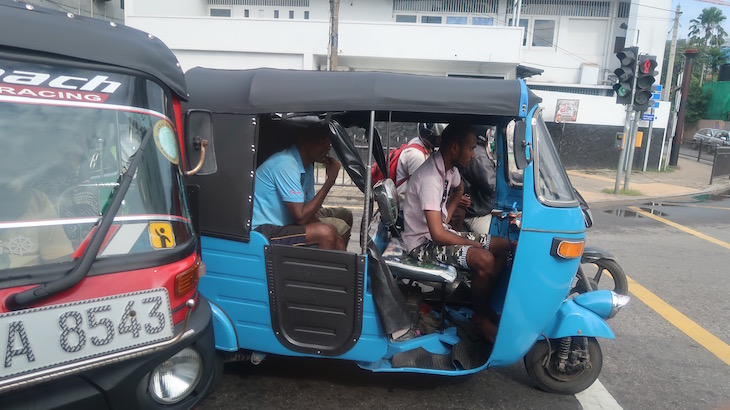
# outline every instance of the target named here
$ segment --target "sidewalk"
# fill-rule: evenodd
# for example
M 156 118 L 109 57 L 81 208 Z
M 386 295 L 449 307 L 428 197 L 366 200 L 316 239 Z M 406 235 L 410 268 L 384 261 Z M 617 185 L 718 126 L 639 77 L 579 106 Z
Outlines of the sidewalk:
M 573 185 L 590 205 L 627 202 L 645 199 L 655 199 L 705 193 L 715 193 L 730 190 L 730 179 L 726 177 L 716 177 L 710 185 L 710 176 L 713 165 L 680 156 L 676 167 L 669 167 L 666 172 L 658 172 L 655 168 L 644 173 L 640 171 L 632 170 L 629 182 L 629 191 L 635 191 L 638 195 L 621 194 L 617 195 L 613 194 L 617 174 L 616 170 L 603 169 L 595 170 L 568 170 L 567 172 Z M 624 189 L 624 174 L 620 181 L 620 189 Z
M 591 206 L 626 203 L 638 200 L 665 198 L 706 193 L 718 193 L 724 191 L 730 191 L 730 179 L 726 177 L 716 177 L 710 185 L 711 164 L 699 162 L 694 159 L 679 156 L 677 167 L 669 167 L 667 172 L 659 172 L 654 168 L 644 173 L 632 169 L 629 185 L 630 191 L 634 191 L 637 195 L 621 194 L 617 195 L 613 194 L 617 174 L 615 169 L 575 170 L 567 171 L 572 184 Z M 351 206 L 357 208 L 362 207 L 362 193 L 353 185 L 344 185 L 338 184 L 333 187 L 324 204 L 330 206 Z M 620 181 L 620 189 L 624 189 L 624 175 Z M 342 179 L 338 178 L 338 182 L 350 182 L 348 177 Z

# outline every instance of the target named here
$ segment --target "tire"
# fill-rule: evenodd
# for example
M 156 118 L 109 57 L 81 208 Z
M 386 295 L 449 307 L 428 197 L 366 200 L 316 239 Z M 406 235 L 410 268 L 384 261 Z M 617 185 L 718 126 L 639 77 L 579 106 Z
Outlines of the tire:
M 628 282 L 625 273 L 618 263 L 610 259 L 599 259 L 592 262 L 582 263 L 580 267 L 589 279 L 591 284 L 591 289 L 608 289 L 622 295 L 628 295 Z M 572 292 L 584 293 L 588 291 L 580 276 L 578 276 L 578 280 Z M 606 277 L 607 273 L 610 277 Z
M 549 393 L 566 394 L 575 394 L 584 390 L 591 386 L 599 376 L 602 368 L 602 352 L 600 346 L 595 338 L 589 337 L 587 348 L 589 358 L 590 368 L 562 372 L 558 370 L 557 365 L 558 360 L 557 353 L 560 342 L 559 338 L 550 340 L 550 346 L 552 353 L 548 356 L 548 343 L 544 340 L 538 341 L 525 356 L 524 361 L 528 375 L 539 388 Z M 549 356 L 550 360 L 549 367 L 544 366 Z
M 699 146 L 698 147 L 698 143 L 696 141 L 692 141 L 691 145 L 691 149 L 693 150 L 697 150 Z
M 712 144 L 707 144 L 706 147 L 706 151 L 708 154 L 712 154 L 714 150 Z

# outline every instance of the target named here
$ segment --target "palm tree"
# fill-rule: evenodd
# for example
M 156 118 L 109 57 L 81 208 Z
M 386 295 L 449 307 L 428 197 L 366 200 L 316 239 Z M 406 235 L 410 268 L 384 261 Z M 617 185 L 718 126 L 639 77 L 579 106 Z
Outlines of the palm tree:
M 695 19 L 690 20 L 691 25 L 689 31 L 690 40 L 694 44 L 706 46 L 719 46 L 724 43 L 724 39 L 727 35 L 726 31 L 722 28 L 722 24 L 726 19 L 721 10 L 716 7 L 704 8 L 699 16 Z
M 689 31 L 690 43 L 699 46 L 705 54 L 708 52 L 708 47 L 717 48 L 722 46 L 727 33 L 722 27 L 722 23 L 726 18 L 718 7 L 711 7 L 703 9 L 697 18 L 690 20 L 691 25 Z M 700 88 L 704 79 L 706 68 L 706 63 L 703 63 L 700 79 Z

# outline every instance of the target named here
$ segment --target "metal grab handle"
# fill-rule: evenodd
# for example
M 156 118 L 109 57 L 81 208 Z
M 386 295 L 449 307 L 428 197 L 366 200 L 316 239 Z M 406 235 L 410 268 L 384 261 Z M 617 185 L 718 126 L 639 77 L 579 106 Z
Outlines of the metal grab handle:
M 187 176 L 191 176 L 197 173 L 202 167 L 204 163 L 205 157 L 206 148 L 208 144 L 208 140 L 204 139 L 202 139 L 201 144 L 200 151 L 201 149 L 201 156 L 199 161 L 197 165 L 192 169 L 185 172 L 186 177 Z

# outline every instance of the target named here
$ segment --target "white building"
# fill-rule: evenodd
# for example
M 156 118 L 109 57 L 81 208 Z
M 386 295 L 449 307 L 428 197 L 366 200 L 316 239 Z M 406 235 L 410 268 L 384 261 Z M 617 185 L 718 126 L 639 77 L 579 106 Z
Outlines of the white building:
M 556 98 L 574 98 L 591 100 L 580 105 L 578 122 L 620 124 L 624 119 L 623 106 L 616 105 L 613 96 L 613 70 L 619 66 L 615 53 L 627 46 L 638 44 L 641 52 L 662 57 L 672 13 L 670 0 L 341 0 L 339 9 L 338 70 L 381 70 L 455 76 L 477 76 L 504 78 L 527 77 L 529 86 L 543 97 L 546 119 L 550 119 Z M 324 0 L 126 0 L 124 9 L 126 24 L 158 36 L 173 50 L 186 70 L 195 66 L 226 68 L 272 67 L 298 69 L 327 69 L 328 63 L 330 1 Z

